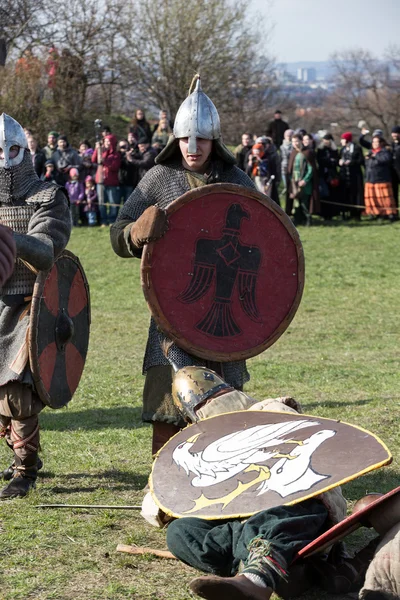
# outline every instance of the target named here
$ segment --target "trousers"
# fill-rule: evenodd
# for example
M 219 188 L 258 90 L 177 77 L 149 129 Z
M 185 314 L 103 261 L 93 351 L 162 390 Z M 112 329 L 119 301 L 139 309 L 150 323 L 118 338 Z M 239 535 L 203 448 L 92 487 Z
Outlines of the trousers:
M 0 387 L 0 436 L 5 438 L 7 443 L 14 453 L 14 460 L 17 470 L 23 471 L 36 472 L 36 469 L 40 439 L 39 428 L 39 420 L 38 415 L 44 407 L 44 405 L 36 393 L 29 386 L 16 382 L 12 382 Z
M 257 561 L 249 559 L 253 542 L 260 539 L 268 543 L 272 552 L 278 556 L 282 572 L 286 571 L 299 550 L 308 544 L 324 531 L 328 516 L 328 511 L 320 500 L 310 499 L 291 506 L 279 506 L 256 513 L 247 520 L 212 521 L 191 517 L 178 519 L 170 523 L 167 530 L 167 545 L 171 552 L 183 562 L 202 571 L 224 577 L 233 576 L 238 573 L 240 562 L 244 565 L 243 572 L 252 572 L 262 577 L 268 587 L 276 589 L 281 579 L 274 569 L 268 567 L 268 563 L 257 567 Z

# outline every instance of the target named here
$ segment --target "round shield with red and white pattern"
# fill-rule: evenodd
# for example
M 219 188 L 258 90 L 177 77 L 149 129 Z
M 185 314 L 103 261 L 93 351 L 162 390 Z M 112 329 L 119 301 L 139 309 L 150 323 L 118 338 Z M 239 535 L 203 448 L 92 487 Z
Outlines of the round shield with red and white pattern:
M 90 325 L 90 305 L 89 286 L 80 261 L 74 254 L 65 250 L 57 258 L 51 270 L 39 273 L 35 285 L 32 300 L 30 323 L 29 344 L 30 365 L 37 392 L 43 402 L 53 408 L 61 408 L 69 402 L 78 386 L 83 370 L 88 349 Z

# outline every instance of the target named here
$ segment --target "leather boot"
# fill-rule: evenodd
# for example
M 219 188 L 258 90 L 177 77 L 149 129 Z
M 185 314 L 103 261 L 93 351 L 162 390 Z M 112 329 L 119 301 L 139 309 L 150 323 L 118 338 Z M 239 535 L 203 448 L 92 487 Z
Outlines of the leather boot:
M 272 589 L 260 587 L 255 584 L 243 575 L 238 575 L 234 577 L 204 576 L 196 578 L 190 582 L 189 586 L 192 591 L 199 596 L 211 600 L 268 600 L 272 593 Z
M 36 469 L 33 469 L 31 473 L 29 470 L 24 472 L 20 471 L 16 471 L 10 482 L 0 491 L 0 500 L 5 500 L 19 497 L 23 497 L 27 495 L 30 490 L 35 487 L 36 475 Z
M 3 478 L 6 482 L 7 481 L 11 480 L 16 472 L 16 466 L 14 461 L 10 466 L 3 471 Z M 38 471 L 42 469 L 43 467 L 43 463 L 39 456 L 38 456 L 37 460 L 37 464 L 36 466 Z

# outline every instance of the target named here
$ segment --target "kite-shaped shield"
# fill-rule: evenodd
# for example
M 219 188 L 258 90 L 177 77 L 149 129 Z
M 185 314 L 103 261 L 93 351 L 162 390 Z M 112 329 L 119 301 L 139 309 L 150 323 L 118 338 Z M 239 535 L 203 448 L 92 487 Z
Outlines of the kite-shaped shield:
M 232 184 L 213 184 L 187 192 L 167 207 L 169 228 L 164 237 L 145 246 L 142 257 L 142 286 L 150 309 L 159 327 L 179 346 L 195 356 L 221 361 L 245 359 L 260 353 L 275 342 L 285 330 L 293 318 L 301 298 L 304 281 L 304 258 L 301 244 L 297 231 L 289 218 L 276 203 L 257 191 Z
M 56 260 L 51 270 L 39 273 L 34 288 L 31 311 L 29 349 L 31 370 L 37 391 L 42 401 L 53 408 L 61 408 L 70 401 L 79 383 L 85 363 L 89 340 L 90 320 L 90 300 L 88 283 L 79 259 L 69 251 L 63 251 Z
M 247 517 L 259 511 L 283 504 L 294 504 L 340 485 L 391 462 L 392 457 L 384 443 L 364 429 L 338 421 L 314 416 L 258 411 L 240 411 L 206 419 L 182 430 L 161 449 L 153 464 L 150 485 L 154 500 L 165 513 L 174 517 L 194 516 L 212 520 Z

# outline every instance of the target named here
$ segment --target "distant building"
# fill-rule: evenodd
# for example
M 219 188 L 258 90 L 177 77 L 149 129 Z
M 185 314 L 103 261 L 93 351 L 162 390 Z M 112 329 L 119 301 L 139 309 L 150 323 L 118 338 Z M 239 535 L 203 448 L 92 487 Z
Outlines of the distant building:
M 297 81 L 305 83 L 312 83 L 316 81 L 317 77 L 316 69 L 314 68 L 298 68 L 297 71 Z

